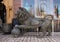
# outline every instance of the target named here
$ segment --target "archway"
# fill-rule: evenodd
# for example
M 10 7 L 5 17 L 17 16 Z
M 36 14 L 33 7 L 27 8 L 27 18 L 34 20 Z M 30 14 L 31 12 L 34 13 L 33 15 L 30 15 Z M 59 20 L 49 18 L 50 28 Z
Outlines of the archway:
M 0 17 L 3 23 L 7 22 L 6 21 L 6 6 L 4 4 L 3 2 L 2 4 L 3 0 L 0 0 Z

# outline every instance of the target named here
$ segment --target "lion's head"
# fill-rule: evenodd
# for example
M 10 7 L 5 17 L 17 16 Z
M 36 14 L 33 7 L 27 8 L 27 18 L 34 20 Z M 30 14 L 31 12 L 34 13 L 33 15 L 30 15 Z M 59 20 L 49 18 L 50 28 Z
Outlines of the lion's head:
M 26 20 L 30 18 L 28 17 L 31 17 L 29 13 L 25 8 L 19 7 L 19 9 L 17 13 L 17 18 L 20 22 L 24 22 Z

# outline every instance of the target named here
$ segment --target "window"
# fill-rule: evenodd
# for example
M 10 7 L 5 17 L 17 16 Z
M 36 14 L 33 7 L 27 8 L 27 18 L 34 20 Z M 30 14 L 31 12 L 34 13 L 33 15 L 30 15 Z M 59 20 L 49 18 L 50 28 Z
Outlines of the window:
M 26 10 L 27 8 L 27 11 L 33 14 L 34 14 L 34 0 L 22 0 L 22 8 L 23 6 Z
M 29 12 L 35 15 L 35 17 L 40 17 L 45 15 L 43 14 L 53 14 L 53 0 L 22 0 L 22 7 L 26 8 Z M 42 12 L 41 13 L 41 11 L 42 11 Z

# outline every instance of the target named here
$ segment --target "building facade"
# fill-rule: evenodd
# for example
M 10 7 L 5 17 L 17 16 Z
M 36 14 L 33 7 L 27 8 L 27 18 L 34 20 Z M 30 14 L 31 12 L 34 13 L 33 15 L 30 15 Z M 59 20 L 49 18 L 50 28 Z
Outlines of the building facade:
M 3 2 L 6 5 L 6 10 L 7 10 L 6 20 L 7 20 L 6 23 L 12 23 L 12 20 L 14 16 L 16 14 L 19 7 L 23 7 L 26 8 L 28 10 L 31 9 L 31 7 L 33 12 L 32 12 L 34 16 L 40 17 L 39 16 L 37 16 L 37 13 L 40 10 L 41 6 L 43 10 L 45 11 L 46 14 L 51 14 L 51 15 L 55 13 L 53 13 L 54 12 L 54 8 L 53 8 L 53 0 L 38 0 L 38 1 L 37 0 L 3 0 Z M 57 28 L 57 22 L 56 22 L 57 20 L 55 20 L 55 28 Z M 37 7 L 39 10 L 37 10 Z M 54 14 L 53 16 L 55 16 Z M 44 12 L 41 12 L 44 13 Z M 39 13 L 38 13 L 39 14 Z M 60 17 L 60 16 L 59 16 Z M 60 21 L 60 20 L 59 21 Z M 60 22 L 59 22 L 60 23 Z M 60 27 L 59 27 L 60 28 Z
M 5 3 L 7 13 L 6 18 L 6 23 L 9 23 L 7 24 L 12 23 L 12 18 L 13 20 L 14 15 L 16 12 L 19 6 L 20 8 L 21 4 L 21 0 L 3 0 L 4 5 Z

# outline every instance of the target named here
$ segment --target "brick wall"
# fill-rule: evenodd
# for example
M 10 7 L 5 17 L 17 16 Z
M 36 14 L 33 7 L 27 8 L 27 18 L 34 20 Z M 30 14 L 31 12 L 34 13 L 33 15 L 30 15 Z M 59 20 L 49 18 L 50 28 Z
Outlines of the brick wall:
M 54 24 L 54 31 L 56 32 L 60 32 L 60 19 L 58 24 L 58 20 L 56 20 L 55 19 Z
M 13 0 L 13 5 L 14 15 L 17 11 L 19 6 L 20 8 L 21 6 L 21 0 Z

